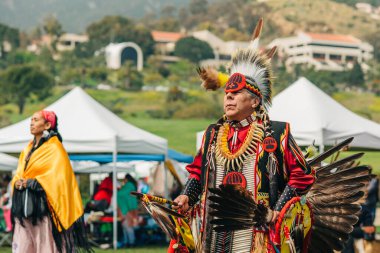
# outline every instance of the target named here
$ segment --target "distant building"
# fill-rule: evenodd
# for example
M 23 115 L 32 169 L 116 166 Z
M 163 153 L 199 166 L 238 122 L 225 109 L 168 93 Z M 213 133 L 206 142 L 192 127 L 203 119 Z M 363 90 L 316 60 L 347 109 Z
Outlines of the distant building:
M 70 51 L 74 50 L 77 45 L 81 43 L 84 43 L 89 41 L 89 39 L 87 35 L 83 35 L 68 33 L 67 33 L 60 36 L 57 41 L 56 48 L 58 52 L 69 51 Z M 42 47 L 46 47 L 50 48 L 53 42 L 54 40 L 55 42 L 55 37 L 47 34 L 43 35 L 39 38 L 34 40 L 27 46 L 27 50 L 34 53 L 39 54 Z
M 177 41 L 185 36 L 183 33 L 170 32 L 162 31 L 152 31 L 151 34 L 155 43 L 155 51 L 156 55 L 160 56 L 163 61 L 171 62 L 176 61 L 180 58 L 174 56 L 175 45 Z
M 61 35 L 58 40 L 57 45 L 56 44 L 57 51 L 71 51 L 75 49 L 75 48 L 78 44 L 88 42 L 89 39 L 87 35 L 71 34 L 73 33 L 67 33 L 62 35 Z
M 155 49 L 156 55 L 160 56 L 162 61 L 169 62 L 179 61 L 179 57 L 174 56 L 175 45 L 178 40 L 182 38 L 191 36 L 197 39 L 207 42 L 211 47 L 213 51 L 215 58 L 205 60 L 200 63 L 201 65 L 214 66 L 218 66 L 226 64 L 231 58 L 231 55 L 239 48 L 244 48 L 248 46 L 250 42 L 230 41 L 225 41 L 221 39 L 208 30 L 203 30 L 199 31 L 191 32 L 187 34 L 181 33 L 158 31 L 152 31 L 151 33 L 153 38 L 155 42 Z
M 297 36 L 293 37 L 275 39 L 267 46 L 269 47 L 278 46 L 278 55 L 287 68 L 291 68 L 294 64 L 306 64 L 311 67 L 313 66 L 317 70 L 340 71 L 352 68 L 354 62 L 357 61 L 361 64 L 364 70 L 368 69 L 367 61 L 373 58 L 373 46 L 354 37 L 349 35 L 327 34 L 310 33 L 300 32 Z
M 176 42 L 180 39 L 184 37 L 184 34 L 180 33 L 173 32 L 159 31 L 152 31 L 151 34 L 155 43 L 155 48 L 157 53 L 164 55 L 169 55 L 174 52 Z
M 373 12 L 374 9 L 372 5 L 368 3 L 358 2 L 360 3 L 356 3 L 355 6 L 358 10 L 369 14 Z
M 132 42 L 125 42 L 123 43 L 115 43 L 117 44 L 111 43 L 105 47 L 105 51 L 106 63 L 108 68 L 115 69 L 120 69 L 126 60 L 130 60 L 136 63 L 137 67 L 136 67 L 139 72 L 143 69 L 143 53 L 140 47 L 136 43 Z
M 46 34 L 44 36 L 43 34 L 40 38 L 32 40 L 30 44 L 27 47 L 27 51 L 38 54 L 40 53 L 40 49 L 43 47 L 50 47 L 53 41 L 53 36 Z
M 2 57 L 2 53 L 4 52 L 7 53 L 11 51 L 12 50 L 12 46 L 10 42 L 6 40 L 5 40 L 1 42 L 0 43 L 0 58 Z
M 214 53 L 215 59 L 204 60 L 201 64 L 208 65 L 208 66 L 212 65 L 217 66 L 225 64 L 231 59 L 231 56 L 237 49 L 249 47 L 248 46 L 250 42 L 234 41 L 225 41 L 220 38 L 211 32 L 207 30 L 200 31 L 196 31 L 191 33 L 192 36 L 200 40 L 207 42 L 212 48 Z

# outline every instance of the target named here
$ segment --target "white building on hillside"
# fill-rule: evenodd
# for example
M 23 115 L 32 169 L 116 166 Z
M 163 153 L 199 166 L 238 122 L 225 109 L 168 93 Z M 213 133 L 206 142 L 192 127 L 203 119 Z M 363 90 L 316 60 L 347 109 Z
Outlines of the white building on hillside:
M 236 41 L 225 41 L 221 39 L 208 30 L 204 30 L 198 31 L 189 34 L 198 39 L 206 42 L 210 45 L 213 50 L 215 58 L 208 60 L 202 62 L 201 64 L 208 65 L 208 66 L 213 65 L 217 66 L 225 64 L 231 59 L 231 55 L 238 49 L 248 47 L 249 42 Z
M 143 54 L 142 50 L 140 46 L 133 42 L 125 42 L 121 43 L 111 43 L 105 47 L 104 52 L 105 50 L 106 63 L 107 67 L 111 69 L 120 69 L 127 60 L 129 60 L 136 63 L 136 67 L 138 71 L 142 71 L 143 67 Z
M 57 46 L 56 46 L 58 51 L 70 51 L 74 50 L 77 45 L 81 43 L 84 43 L 89 41 L 89 39 L 87 35 L 82 35 L 69 33 L 65 33 L 59 37 L 57 44 Z
M 155 43 L 155 52 L 161 59 L 162 60 L 168 62 L 174 62 L 179 60 L 179 58 L 175 56 L 174 55 L 175 46 L 177 41 L 185 36 L 183 33 L 170 32 L 162 31 L 152 31 L 151 34 Z
M 364 63 L 373 58 L 373 46 L 354 37 L 348 35 L 328 34 L 308 33 L 300 32 L 297 36 L 293 37 L 283 38 L 276 39 L 269 44 L 268 47 L 278 46 L 278 55 L 285 64 L 287 68 L 291 67 L 296 64 L 306 64 L 311 67 L 314 66 L 316 70 L 341 71 L 352 67 L 354 62 L 357 61 L 361 64 L 364 70 L 368 69 L 368 65 Z

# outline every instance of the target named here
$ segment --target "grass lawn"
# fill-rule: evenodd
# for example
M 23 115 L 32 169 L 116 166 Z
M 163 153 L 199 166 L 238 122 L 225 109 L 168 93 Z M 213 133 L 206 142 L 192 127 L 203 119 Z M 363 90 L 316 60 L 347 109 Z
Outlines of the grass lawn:
M 372 166 L 373 170 L 373 173 L 380 176 L 380 151 L 350 151 L 346 152 L 342 152 L 340 156 L 341 158 L 346 157 L 350 155 L 352 155 L 356 153 L 363 152 L 365 153 L 361 159 L 360 160 L 360 164 L 364 165 L 368 165 Z M 329 162 L 328 158 L 327 161 Z
M 167 247 L 161 246 L 157 246 L 155 247 L 145 247 L 129 249 L 120 249 L 115 251 L 111 249 L 105 250 L 98 249 L 94 249 L 96 253 L 108 253 L 115 252 L 122 253 L 120 252 L 137 253 L 162 253 L 167 252 Z M 0 252 L 3 253 L 10 253 L 12 252 L 10 247 L 4 248 L 6 247 L 0 247 Z
M 209 124 L 216 122 L 210 119 L 161 119 L 139 118 L 131 118 L 133 117 L 125 119 L 130 123 L 145 130 L 160 136 L 168 140 L 169 147 L 181 152 L 188 154 L 195 155 L 196 151 L 196 133 L 199 131 L 205 130 Z

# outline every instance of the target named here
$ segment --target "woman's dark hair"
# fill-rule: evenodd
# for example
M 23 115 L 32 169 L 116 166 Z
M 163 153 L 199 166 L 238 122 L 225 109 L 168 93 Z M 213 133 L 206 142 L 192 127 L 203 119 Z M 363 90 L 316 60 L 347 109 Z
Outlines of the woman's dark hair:
M 126 174 L 125 176 L 125 180 L 126 179 L 134 185 L 137 191 L 137 182 L 130 174 Z
M 58 130 L 58 118 L 55 114 L 55 119 L 56 123 L 54 128 L 50 128 L 49 131 L 54 131 L 52 132 L 56 133 L 57 136 L 61 143 L 62 141 L 63 140 L 61 135 L 60 134 Z

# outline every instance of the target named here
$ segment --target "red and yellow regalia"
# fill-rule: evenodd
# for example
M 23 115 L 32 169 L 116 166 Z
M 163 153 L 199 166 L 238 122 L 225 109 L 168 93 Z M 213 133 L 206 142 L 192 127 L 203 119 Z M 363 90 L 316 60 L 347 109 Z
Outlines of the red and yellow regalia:
M 253 253 L 265 253 L 332 252 L 341 250 L 358 217 L 360 206 L 359 202 L 363 196 L 365 188 L 371 176 L 368 166 L 356 166 L 355 161 L 360 155 L 355 155 L 322 166 L 321 162 L 349 144 L 352 139 L 344 141 L 327 151 L 311 159 L 311 151 L 304 156 L 291 134 L 289 123 L 270 120 L 268 114 L 271 103 L 272 85 L 272 75 L 270 61 L 275 52 L 275 47 L 267 53 L 258 50 L 258 41 L 262 26 L 261 19 L 254 32 L 253 39 L 248 48 L 238 50 L 232 57 L 227 74 L 221 73 L 211 68 L 199 68 L 198 73 L 203 81 L 202 86 L 210 91 L 224 86 L 226 94 L 240 92 L 245 88 L 252 97 L 260 102 L 251 115 L 240 121 L 233 121 L 224 116 L 206 129 L 200 149 L 193 162 L 186 167 L 190 174 L 182 194 L 192 209 L 189 221 L 194 243 L 189 248 L 179 234 L 173 231 L 172 241 L 168 252 Z M 174 231 L 180 230 L 182 226 L 175 226 L 171 220 L 166 223 Z

